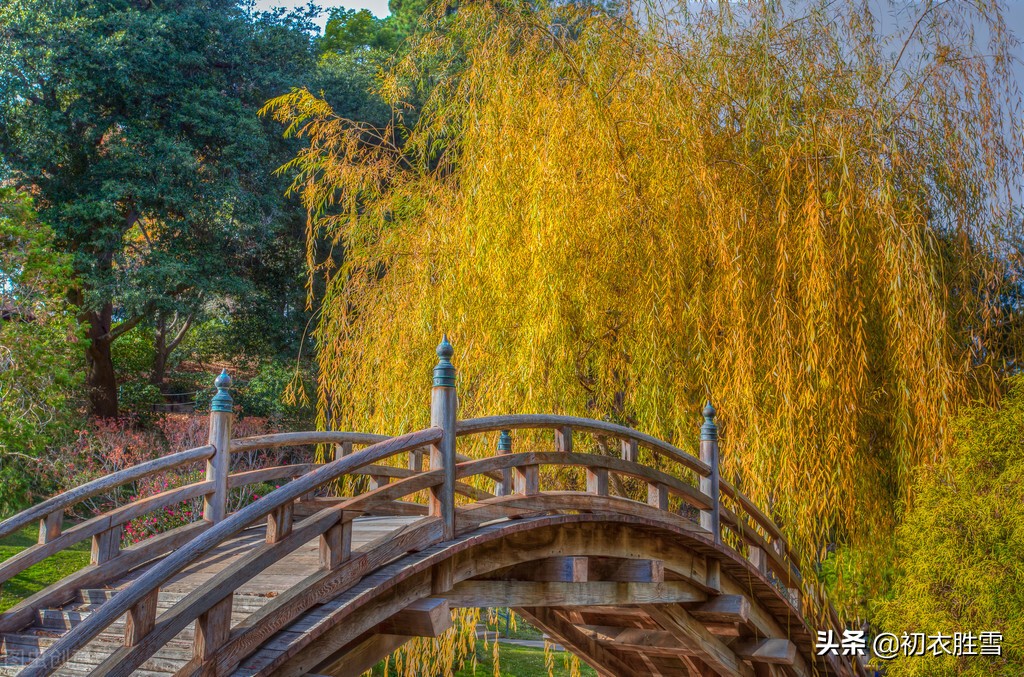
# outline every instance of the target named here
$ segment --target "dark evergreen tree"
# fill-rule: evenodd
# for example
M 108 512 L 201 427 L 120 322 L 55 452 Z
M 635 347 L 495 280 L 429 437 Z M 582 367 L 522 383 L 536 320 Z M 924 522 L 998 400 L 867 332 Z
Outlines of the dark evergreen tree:
M 0 144 L 10 178 L 35 194 L 42 218 L 54 228 L 57 246 L 73 255 L 74 279 L 67 295 L 78 308 L 89 341 L 87 382 L 93 414 L 108 416 L 117 414 L 117 386 L 110 344 L 141 321 L 154 321 L 157 332 L 157 362 L 153 380 L 162 379 L 161 365 L 213 295 L 245 295 L 254 285 L 242 274 L 296 224 L 295 207 L 283 199 L 283 184 L 272 172 L 287 155 L 278 131 L 255 114 L 266 99 L 306 80 L 315 65 L 308 13 L 259 13 L 229 0 L 136 0 L 10 0 L 0 10 Z

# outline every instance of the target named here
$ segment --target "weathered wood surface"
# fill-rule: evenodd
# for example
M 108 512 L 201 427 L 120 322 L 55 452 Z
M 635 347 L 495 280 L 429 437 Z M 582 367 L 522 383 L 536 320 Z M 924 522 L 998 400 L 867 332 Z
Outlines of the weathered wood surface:
M 573 465 L 593 470 L 600 469 L 638 478 L 652 484 L 663 485 L 667 490 L 697 508 L 707 508 L 711 506 L 711 499 L 692 486 L 668 474 L 649 467 L 617 458 L 592 454 L 563 452 L 525 452 L 521 453 L 504 454 L 457 464 L 457 475 L 459 479 L 465 479 L 474 475 L 491 473 L 506 468 L 512 467 L 524 474 L 527 469 L 534 469 L 541 465 Z
M 92 537 L 96 537 L 134 519 L 171 505 L 201 496 L 210 491 L 212 484 L 208 482 L 200 482 L 160 493 L 126 505 L 85 521 L 63 532 L 46 542 L 28 548 L 0 563 L 0 582 L 4 582 L 29 567 L 72 545 Z M 114 534 L 110 533 L 94 546 L 92 564 L 101 564 L 111 559 L 115 553 L 118 539 L 113 538 Z
M 611 423 L 576 417 L 553 415 L 527 415 L 494 416 L 458 421 L 457 430 L 459 436 L 493 431 L 529 428 L 546 428 L 558 430 L 568 428 L 573 430 L 605 435 L 624 440 L 634 440 L 640 445 L 663 455 L 667 458 L 678 463 L 702 476 L 708 476 L 712 470 L 707 464 L 669 443 L 630 428 Z
M 184 570 L 161 588 L 159 605 L 155 596 L 147 597 L 131 609 L 126 618 L 117 622 L 110 630 L 123 633 L 132 646 L 153 637 L 152 629 L 158 608 L 165 614 L 200 588 L 209 588 L 227 576 L 265 543 L 265 528 L 258 527 L 246 531 L 235 539 L 215 549 L 207 558 Z M 320 554 L 317 540 L 309 539 L 282 561 L 273 565 L 238 589 L 237 594 L 248 600 L 249 607 L 234 608 L 212 605 L 213 613 L 199 624 L 199 649 L 204 650 L 212 643 L 220 648 L 227 640 L 225 620 L 237 629 L 264 605 L 273 601 L 283 592 L 308 578 L 310 572 L 319 568 Z M 172 674 L 185 667 L 190 657 L 195 623 L 187 623 L 171 635 L 162 645 L 172 647 L 143 662 L 152 669 L 135 668 L 126 672 L 132 674 L 162 673 Z M 69 665 L 68 670 L 86 669 L 95 674 L 116 674 L 109 661 L 120 652 L 117 634 L 105 633 L 79 652 Z M 352 546 L 357 548 L 385 540 L 414 519 L 400 517 L 382 518 L 360 518 L 353 529 Z M 38 619 L 52 629 L 66 629 L 82 622 L 92 611 L 60 611 L 59 605 L 73 601 L 68 593 L 56 598 L 51 594 L 47 603 L 59 609 L 37 615 Z M 437 602 L 426 600 L 410 609 L 408 618 L 418 618 L 418 628 L 425 629 L 431 624 L 440 631 L 443 622 L 437 615 Z M 144 573 L 145 569 L 129 574 L 112 585 L 109 590 L 99 590 L 79 601 L 96 605 L 109 601 Z M 205 522 L 184 527 L 189 531 L 174 539 L 166 537 L 164 550 L 174 548 L 209 527 Z M 38 648 L 41 641 L 26 636 L 25 644 L 19 645 L 15 635 L 8 635 L 4 646 L 10 650 L 22 650 L 20 655 L 27 656 L 26 647 L 30 644 Z M 137 567 L 148 558 L 136 556 L 134 550 L 126 549 L 120 557 L 131 558 Z M 82 577 L 80 583 L 83 588 L 95 584 L 95 578 Z M 27 614 L 21 614 L 23 627 L 32 621 Z M 55 639 L 48 638 L 42 644 L 48 648 Z M 8 627 L 5 631 L 9 633 L 20 628 Z
M 485 547 L 485 534 L 492 529 L 520 530 L 531 537 L 523 541 L 503 539 L 492 554 L 467 546 L 459 553 L 452 554 L 452 569 L 456 578 L 482 575 L 502 564 L 508 564 L 508 558 L 541 559 L 560 551 L 591 548 L 598 553 L 653 548 L 673 574 L 690 576 L 691 585 L 697 590 L 705 575 L 701 560 L 695 560 L 687 549 L 655 538 L 643 528 L 618 529 L 615 537 L 608 537 L 609 527 L 601 524 L 601 517 L 589 515 L 561 516 L 507 522 L 502 526 L 494 525 L 467 532 L 465 543 Z M 408 555 L 408 563 L 383 569 L 305 617 L 278 636 L 291 638 L 288 650 L 263 649 L 244 661 L 235 674 L 269 674 L 282 665 L 283 674 L 299 674 L 301 670 L 310 669 L 356 637 L 363 626 L 354 623 L 352 613 L 363 613 L 364 604 L 381 602 L 388 596 L 387 590 L 398 589 L 407 583 L 425 595 L 430 588 L 430 576 L 417 583 L 419 572 L 425 575 L 430 572 L 429 559 L 440 557 L 439 551 L 428 549 L 417 555 Z M 571 539 L 564 530 L 555 539 L 550 531 L 530 533 L 530 521 L 540 525 L 546 519 L 564 525 L 590 520 L 592 526 Z M 759 613 L 769 620 L 760 627 L 784 637 L 779 619 L 786 623 L 786 615 L 778 616 L 759 607 Z M 738 558 L 723 565 L 723 579 L 735 589 L 741 585 L 731 575 L 746 571 L 746 562 L 738 569 Z M 784 602 L 776 589 L 765 581 L 755 581 L 754 593 Z M 706 540 L 702 546 L 708 553 L 723 553 L 724 548 Z M 680 599 L 681 603 L 703 604 L 705 594 Z M 451 603 L 461 584 L 457 581 L 450 594 L 443 596 Z M 804 628 L 802 644 L 808 650 L 810 639 L 808 629 Z M 707 636 L 716 641 L 707 646 L 719 647 L 724 643 L 708 631 Z M 656 600 L 652 606 L 663 606 L 676 600 Z M 319 646 L 314 654 L 305 653 L 304 646 Z M 500 590 L 496 594 L 504 597 L 508 591 Z M 650 674 L 641 670 L 626 674 Z M 499 604 L 499 600 L 491 599 L 489 604 Z M 677 534 L 684 539 L 691 533 Z M 400 594 L 394 604 L 404 599 Z M 611 603 L 622 603 L 621 597 Z
M 752 661 L 785 665 L 797 675 L 811 675 L 807 661 L 797 653 L 800 643 L 764 643 L 765 636 L 788 640 L 781 616 L 735 590 L 751 594 L 750 584 L 736 567 L 723 566 L 724 595 L 714 597 L 701 590 L 707 555 L 724 552 L 694 526 L 677 534 L 684 542 L 674 544 L 654 537 L 655 521 L 614 533 L 616 528 L 602 525 L 603 515 L 554 515 L 481 528 L 466 525 L 468 541 L 479 546 L 454 553 L 450 569 L 455 579 L 517 577 L 510 580 L 460 580 L 445 595 L 434 597 L 429 578 L 389 597 L 379 592 L 396 577 L 379 568 L 389 558 L 422 548 L 409 540 L 377 561 L 357 567 L 366 574 L 378 570 L 360 583 L 352 577 L 292 605 L 296 590 L 312 590 L 311 573 L 321 569 L 320 540 L 304 535 L 290 553 L 238 587 L 236 593 L 265 601 L 254 613 L 266 620 L 288 608 L 300 610 L 287 627 L 272 623 L 263 633 L 246 633 L 261 622 L 246 613 L 226 613 L 215 627 L 208 616 L 199 623 L 199 649 L 219 667 L 209 674 L 262 674 L 277 663 L 275 658 L 287 654 L 304 634 L 318 627 L 329 631 L 315 656 L 320 674 L 345 674 L 345 655 L 361 663 L 397 646 L 409 636 L 443 630 L 435 610 L 440 605 L 512 604 L 529 609 L 528 615 L 570 649 L 591 652 L 583 657 L 607 674 L 674 674 L 665 667 L 676 660 L 682 675 L 688 674 L 680 656 L 694 656 L 719 670 L 736 669 L 732 674 L 747 674 Z M 162 585 L 161 596 L 196 597 L 198 590 L 218 590 L 266 544 L 265 524 L 244 531 Z M 134 669 L 117 670 L 119 649 L 106 635 L 95 639 L 72 664 L 97 674 L 159 674 L 162 665 L 169 673 L 199 674 L 204 663 L 191 658 L 195 623 L 188 623 L 162 642 L 163 649 Z M 393 534 L 420 522 L 417 518 L 359 517 L 352 522 L 350 551 L 358 556 L 395 540 Z M 367 586 L 363 600 L 382 600 L 373 612 L 363 605 L 365 620 L 381 639 L 360 638 L 364 623 L 333 633 L 328 629 L 351 625 L 351 617 L 332 614 L 340 602 L 360 598 L 355 589 L 336 598 L 338 602 L 316 606 L 348 585 Z M 531 524 L 590 524 L 576 537 L 557 535 L 557 531 L 534 530 Z M 735 622 L 740 643 L 727 655 L 721 649 L 733 638 L 711 631 L 723 622 Z M 521 534 L 522 541 L 499 539 L 490 547 L 484 534 L 505 528 Z M 634 629 L 612 637 L 585 625 Z M 754 587 L 754 596 L 769 598 L 771 586 L 766 582 Z M 568 548 L 590 549 L 586 557 L 557 555 Z M 622 560 L 614 553 L 643 551 L 652 556 Z M 391 565 L 406 573 L 398 579 L 412 581 L 411 564 Z M 429 549 L 405 557 L 422 560 L 439 554 Z M 122 588 L 146 573 L 134 572 L 118 584 Z M 309 666 L 310 656 L 299 650 L 294 654 L 303 666 Z M 670 630 L 655 624 L 667 617 L 678 626 Z M 574 622 L 567 608 L 588 611 Z M 404 618 L 390 609 L 414 610 Z M 679 630 L 679 617 L 689 620 L 685 630 Z M 297 521 L 287 539 L 303 526 Z M 211 640 L 220 651 L 204 649 Z M 439 537 L 436 529 L 423 544 Z M 280 674 L 299 674 L 288 667 Z M 312 575 L 329 578 L 330 571 Z M 642 661 L 635 652 L 647 650 Z M 682 631 L 688 642 L 677 640 Z M 609 672 L 626 667 L 630 672 Z M 233 627 L 228 633 L 224 619 Z
M 70 656 L 61 674 L 125 675 L 251 675 L 352 674 L 414 636 L 435 636 L 448 627 L 450 607 L 514 606 L 604 675 L 839 675 L 857 674 L 843 659 L 814 657 L 813 631 L 801 614 L 799 571 L 778 528 L 745 497 L 717 476 L 717 438 L 704 438 L 701 461 L 668 444 L 619 425 L 560 416 L 510 416 L 456 422 L 453 388 L 435 389 L 435 427 L 398 438 L 352 433 L 293 433 L 231 441 L 232 452 L 299 444 L 330 444 L 336 459 L 324 464 L 303 463 L 228 475 L 225 469 L 202 482 L 133 503 L 64 531 L 54 507 L 32 513 L 40 528 L 39 544 L 0 565 L 0 580 L 82 538 L 94 538 L 93 565 L 0 616 L 3 647 L 33 660 L 24 675 L 42 677 Z M 214 525 L 198 524 L 139 547 L 119 550 L 121 523 L 184 498 L 205 497 L 208 506 L 229 487 L 297 478 Z M 476 461 L 455 454 L 455 435 L 521 428 L 552 428 L 555 450 L 512 453 L 507 434 L 501 454 Z M 574 465 L 585 470 L 587 491 L 545 491 L 540 468 L 550 465 Z M 321 490 L 346 473 L 371 476 L 371 490 L 353 498 L 323 498 Z M 578 452 L 577 431 L 620 440 L 622 458 Z M 648 486 L 646 503 L 611 495 L 610 478 L 633 476 Z M 687 481 L 639 462 L 641 446 L 695 472 Z M 720 526 L 733 530 L 750 548 L 750 560 L 721 541 Z M 495 496 L 468 483 L 479 475 L 501 482 Z M 87 592 L 100 596 L 75 609 L 60 606 Z M 409 454 L 409 468 L 378 464 L 397 454 Z M 683 500 L 691 512 L 672 513 L 670 495 Z M 107 583 L 121 575 L 113 590 L 85 591 L 86 586 Z M 424 491 L 431 496 L 431 507 L 408 501 Z M 423 452 L 431 452 L 430 470 L 421 471 Z M 693 507 L 700 511 L 703 527 L 692 522 Z M 735 512 L 720 504 L 720 494 L 731 500 Z M 457 507 L 456 492 L 470 500 Z M 370 446 L 353 454 L 352 444 Z
M 362 466 L 382 460 L 399 453 L 435 442 L 441 435 L 440 429 L 427 429 L 374 444 L 358 453 L 331 462 L 283 486 L 264 499 L 255 501 L 209 529 L 187 545 L 173 552 L 141 576 L 137 585 L 132 586 L 103 606 L 73 631 L 57 640 L 50 649 L 57 660 L 66 660 L 81 649 L 154 589 L 162 586 L 179 572 L 242 532 L 274 510 Z M 54 665 L 41 659 L 33 662 L 23 673 L 28 677 L 43 677 L 52 672 Z

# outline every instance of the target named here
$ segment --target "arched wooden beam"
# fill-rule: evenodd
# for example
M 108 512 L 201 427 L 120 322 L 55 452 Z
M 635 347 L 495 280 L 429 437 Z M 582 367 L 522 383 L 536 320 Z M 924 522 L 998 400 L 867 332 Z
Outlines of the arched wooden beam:
M 699 585 L 705 574 L 704 558 L 709 555 L 721 559 L 725 575 L 744 571 L 748 565 L 721 546 L 710 544 L 691 533 L 633 516 L 599 515 L 558 515 L 485 526 L 465 536 L 401 559 L 368 577 L 313 612 L 315 616 L 302 621 L 308 630 L 293 639 L 285 650 L 271 658 L 266 650 L 257 654 L 261 674 L 293 675 L 311 669 L 366 630 L 363 624 L 393 613 L 414 601 L 416 592 L 422 596 L 432 594 L 432 574 L 434 566 L 448 559 L 453 581 L 457 582 L 511 564 L 568 553 L 602 556 L 630 556 L 661 559 L 674 570 L 690 571 L 695 585 Z M 749 593 L 760 604 L 767 600 L 773 601 L 777 610 L 787 604 L 777 589 L 763 579 L 754 583 Z M 801 632 L 792 632 L 794 641 L 805 655 L 812 650 L 810 628 L 803 627 Z M 774 625 L 778 628 L 795 623 L 783 614 Z M 826 674 L 848 674 L 827 669 Z

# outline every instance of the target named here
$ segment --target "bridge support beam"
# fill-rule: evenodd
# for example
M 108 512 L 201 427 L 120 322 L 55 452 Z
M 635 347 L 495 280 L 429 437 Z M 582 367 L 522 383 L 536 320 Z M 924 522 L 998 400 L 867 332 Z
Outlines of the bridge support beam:
M 568 607 L 617 606 L 642 603 L 651 604 L 669 604 L 703 602 L 707 596 L 685 581 L 667 581 L 660 583 L 621 583 L 612 581 L 564 582 L 466 580 L 458 583 L 444 596 L 452 606 L 457 608 L 494 606 L 497 600 L 511 607 L 526 606 L 541 608 L 549 606 Z
M 715 673 L 724 677 L 755 677 L 752 667 L 743 661 L 725 644 L 711 633 L 680 606 L 671 604 L 659 605 L 651 604 L 642 607 L 655 621 L 678 639 L 681 645 L 695 652 Z
M 571 623 L 560 618 L 554 609 L 539 607 L 527 607 L 515 609 L 530 623 L 550 636 L 592 667 L 603 677 L 628 677 L 639 674 L 636 670 L 613 649 L 604 646 L 578 629 Z
M 314 669 L 318 672 L 308 674 L 307 676 L 318 674 L 324 677 L 358 677 L 374 667 L 377 663 L 385 658 L 412 638 L 408 636 L 385 634 L 370 634 L 355 643 L 353 647 L 345 651 L 343 656 Z
M 332 677 L 358 677 L 399 648 L 413 637 L 437 637 L 450 628 L 452 624 L 449 606 L 445 600 L 426 598 L 413 603 L 356 640 L 315 667 L 313 672 Z

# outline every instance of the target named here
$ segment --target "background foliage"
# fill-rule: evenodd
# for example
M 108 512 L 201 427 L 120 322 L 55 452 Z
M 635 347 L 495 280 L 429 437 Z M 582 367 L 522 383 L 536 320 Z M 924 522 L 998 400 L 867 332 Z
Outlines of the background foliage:
M 0 37 L 7 47 L 0 56 L 0 148 L 10 181 L 35 193 L 41 214 L 55 231 L 54 246 L 71 256 L 73 274 L 67 292 L 87 330 L 87 382 L 92 414 L 117 416 L 117 372 L 110 353 L 113 342 L 139 323 L 153 325 L 155 360 L 150 380 L 161 386 L 169 356 L 195 322 L 218 312 L 277 318 L 277 324 L 303 323 L 301 289 L 294 266 L 300 256 L 301 213 L 283 199 L 283 185 L 269 170 L 292 150 L 254 114 L 266 99 L 297 83 L 311 84 L 315 62 L 308 15 L 259 12 L 232 0 L 193 2 L 127 3 L 102 0 L 16 0 L 0 7 Z
M 63 287 L 70 273 L 69 258 L 53 251 L 51 230 L 39 221 L 29 197 L 10 188 L 0 188 L 0 313 L 3 317 L 0 321 L 0 514 L 8 514 L 32 503 L 48 490 L 41 470 L 58 447 L 68 439 L 75 419 L 75 390 L 81 383 L 82 351 L 75 318 L 63 298 Z
M 1024 382 L 1018 375 L 998 407 L 973 407 L 956 421 L 955 440 L 946 459 L 922 470 L 914 482 L 915 502 L 898 529 L 899 566 L 892 599 L 879 604 L 878 621 L 884 630 L 900 635 L 905 632 L 939 633 L 992 631 L 1002 633 L 1002 657 L 990 658 L 944 656 L 917 660 L 902 657 L 886 664 L 886 674 L 895 677 L 906 675 L 968 675 L 1015 674 L 1024 663 L 1024 459 Z

